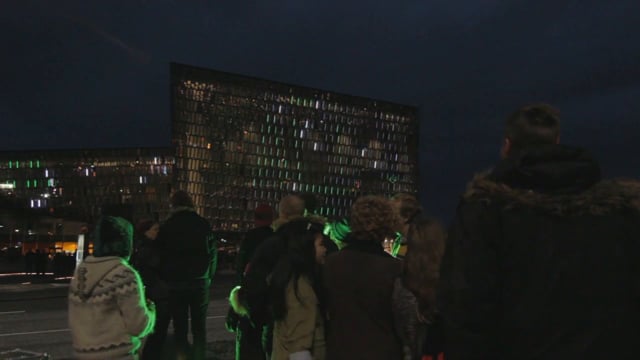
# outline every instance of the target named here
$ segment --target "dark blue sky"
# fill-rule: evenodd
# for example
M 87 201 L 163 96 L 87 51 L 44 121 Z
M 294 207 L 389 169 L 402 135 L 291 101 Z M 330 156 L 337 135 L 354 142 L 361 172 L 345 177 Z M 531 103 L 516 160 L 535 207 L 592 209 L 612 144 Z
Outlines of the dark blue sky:
M 497 158 L 503 119 L 508 113 L 523 103 L 545 101 L 557 106 L 563 114 L 563 142 L 589 147 L 602 162 L 606 175 L 640 177 L 640 41 L 640 0 L 595 1 L 531 0 L 394 0 L 252 1 L 250 6 L 240 1 L 155 0 L 55 1 L 4 0 L 0 5 L 0 123 L 0 150 L 97 147 L 166 146 L 169 142 L 169 61 L 177 62 L 419 106 L 421 113 L 420 164 L 422 201 L 433 213 L 447 220 L 452 215 L 458 195 L 473 172 L 489 167 Z

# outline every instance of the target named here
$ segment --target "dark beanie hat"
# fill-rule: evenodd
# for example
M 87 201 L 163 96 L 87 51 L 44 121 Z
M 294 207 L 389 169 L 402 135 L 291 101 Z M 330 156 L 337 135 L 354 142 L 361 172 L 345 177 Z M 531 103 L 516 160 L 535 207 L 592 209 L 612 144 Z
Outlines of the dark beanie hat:
M 93 255 L 97 257 L 110 256 L 118 256 L 124 258 L 129 258 L 132 251 L 133 225 L 128 221 L 120 217 L 106 216 L 99 219 L 96 229 L 95 228 Z
M 256 207 L 254 214 L 255 222 L 257 227 L 264 226 L 270 226 L 273 221 L 274 215 L 274 211 L 272 207 L 267 204 L 261 204 Z

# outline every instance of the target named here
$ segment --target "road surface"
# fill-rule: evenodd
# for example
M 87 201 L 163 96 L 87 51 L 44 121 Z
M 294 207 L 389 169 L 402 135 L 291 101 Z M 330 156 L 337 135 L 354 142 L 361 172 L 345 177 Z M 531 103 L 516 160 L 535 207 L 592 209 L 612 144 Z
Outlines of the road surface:
M 68 284 L 60 283 L 20 285 L 0 285 L 0 352 L 17 348 L 35 352 L 48 353 L 52 359 L 72 359 L 71 338 L 67 322 L 67 297 Z M 233 284 L 233 275 L 219 275 L 214 282 L 207 317 L 208 359 L 232 359 L 231 354 L 234 334 L 227 332 L 223 325 L 228 307 L 226 297 Z M 167 346 L 167 354 L 171 352 L 172 346 L 170 337 Z M 173 331 L 170 325 L 169 334 Z

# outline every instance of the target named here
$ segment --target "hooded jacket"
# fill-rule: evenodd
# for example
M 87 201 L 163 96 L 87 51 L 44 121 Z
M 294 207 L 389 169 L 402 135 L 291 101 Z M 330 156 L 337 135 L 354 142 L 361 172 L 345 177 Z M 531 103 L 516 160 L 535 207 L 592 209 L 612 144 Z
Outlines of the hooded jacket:
M 154 326 L 155 316 L 155 308 L 146 306 L 142 283 L 136 271 L 122 258 L 113 256 L 97 257 L 89 256 L 77 267 L 69 289 L 68 318 L 72 334 L 73 346 L 77 359 L 107 359 L 136 358 L 136 353 L 140 345 L 140 339 L 150 333 Z
M 577 148 L 555 145 L 532 148 L 502 161 L 491 172 L 477 175 L 470 184 L 459 206 L 448 236 L 447 246 L 442 264 L 439 290 L 440 308 L 445 323 L 446 345 L 447 360 L 469 359 L 636 359 L 638 354 L 636 342 L 640 337 L 640 261 L 640 183 L 627 180 L 601 181 L 599 166 L 587 152 Z

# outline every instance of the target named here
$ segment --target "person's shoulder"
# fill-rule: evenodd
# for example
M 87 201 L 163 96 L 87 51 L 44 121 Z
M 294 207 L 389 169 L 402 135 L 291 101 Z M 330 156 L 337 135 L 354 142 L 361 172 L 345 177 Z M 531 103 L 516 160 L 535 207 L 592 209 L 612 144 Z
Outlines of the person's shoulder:
M 582 191 L 573 193 L 569 192 L 544 193 L 528 189 L 513 188 L 503 183 L 493 180 L 487 172 L 476 175 L 469 183 L 458 204 L 458 214 L 481 213 L 489 213 L 490 209 L 506 210 L 527 209 L 551 215 L 558 216 L 607 215 L 624 212 L 640 213 L 640 181 L 633 179 L 620 179 L 602 180 Z
M 247 237 L 267 237 L 274 233 L 273 229 L 269 226 L 259 226 L 261 227 L 256 227 L 251 229 L 247 231 L 246 236 Z

